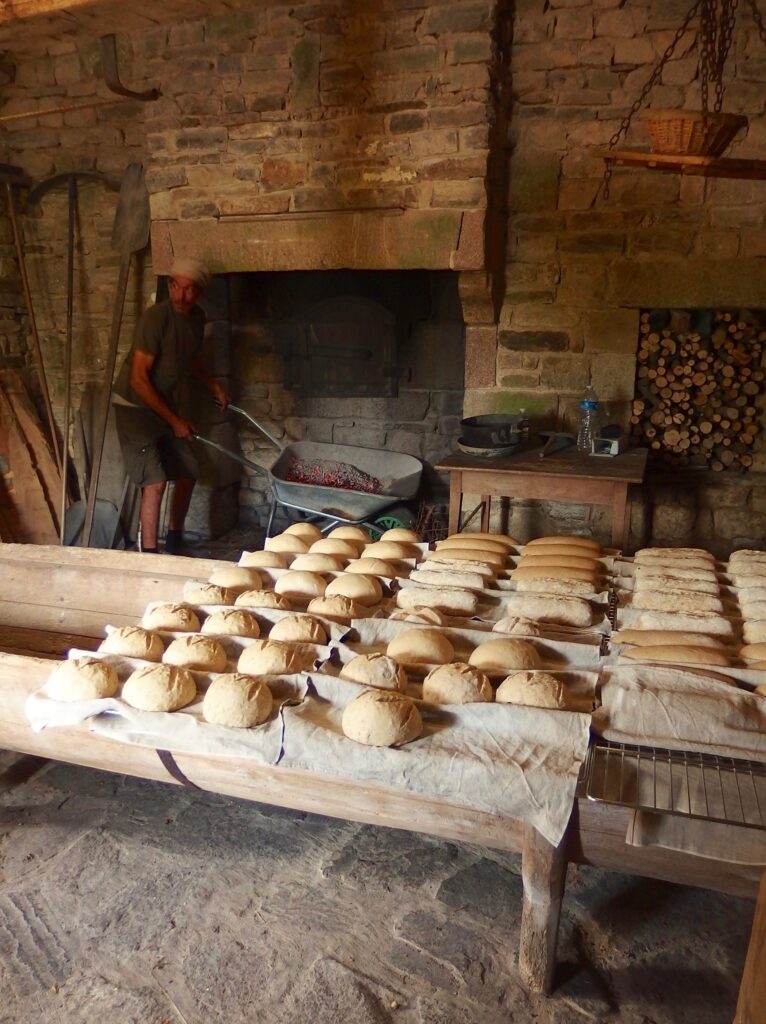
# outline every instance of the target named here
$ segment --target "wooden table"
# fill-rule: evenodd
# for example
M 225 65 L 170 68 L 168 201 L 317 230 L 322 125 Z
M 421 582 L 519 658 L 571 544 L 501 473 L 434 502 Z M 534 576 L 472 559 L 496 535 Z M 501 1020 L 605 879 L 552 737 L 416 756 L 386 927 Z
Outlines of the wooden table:
M 203 790 L 366 823 L 409 830 L 522 854 L 523 895 L 519 974 L 531 990 L 547 993 L 552 986 L 560 912 L 568 860 L 754 898 L 762 875 L 758 867 L 741 866 L 664 849 L 642 849 L 625 844 L 630 809 L 577 799 L 565 837 L 555 848 L 524 822 L 390 787 L 280 767 L 257 765 L 248 759 L 179 753 L 174 758 L 184 777 Z M 27 697 L 41 687 L 52 665 L 40 655 L 63 657 L 68 646 L 95 647 L 105 624 L 135 624 L 148 601 L 178 599 L 183 578 L 206 576 L 223 562 L 70 548 L 0 545 L 0 575 L 4 583 L 0 603 L 0 748 L 178 785 L 154 749 L 124 744 L 79 728 L 53 728 L 34 733 L 23 710 Z M 763 883 L 735 1024 L 761 1024 L 766 936 Z
M 481 531 L 489 530 L 491 498 L 498 496 L 611 506 L 612 512 L 612 546 L 623 549 L 627 547 L 630 521 L 629 485 L 643 482 L 648 450 L 639 448 L 633 449 L 614 457 L 584 456 L 572 447 L 540 459 L 542 447 L 500 458 L 480 458 L 458 453 L 444 460 L 434 468 L 450 473 L 449 533 L 457 533 L 460 527 L 463 493 L 472 493 L 482 495 Z

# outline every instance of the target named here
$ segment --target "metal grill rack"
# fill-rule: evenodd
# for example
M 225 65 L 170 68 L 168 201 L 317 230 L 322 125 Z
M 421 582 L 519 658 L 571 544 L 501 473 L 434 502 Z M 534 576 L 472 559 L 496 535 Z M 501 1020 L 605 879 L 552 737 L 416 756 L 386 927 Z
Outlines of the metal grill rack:
M 588 799 L 627 806 L 637 810 L 655 811 L 766 830 L 766 764 L 715 755 L 622 744 L 599 739 L 589 750 L 583 773 L 583 788 Z

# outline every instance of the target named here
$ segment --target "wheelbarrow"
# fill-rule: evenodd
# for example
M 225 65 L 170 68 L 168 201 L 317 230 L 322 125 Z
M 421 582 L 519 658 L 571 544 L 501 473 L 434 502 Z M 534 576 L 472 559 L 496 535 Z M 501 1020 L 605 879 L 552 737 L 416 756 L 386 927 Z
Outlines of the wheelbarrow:
M 266 534 L 270 537 L 276 510 L 280 507 L 292 509 L 324 522 L 319 528 L 325 532 L 339 524 L 364 525 L 377 535 L 389 526 L 384 513 L 398 504 L 415 498 L 419 488 L 423 466 L 419 459 L 406 454 L 359 446 L 307 441 L 284 445 L 261 424 L 240 407 L 229 405 L 228 409 L 242 416 L 279 450 L 278 458 L 268 470 L 249 459 L 199 435 L 195 435 L 196 440 L 215 448 L 248 468 L 268 475 L 273 495 Z

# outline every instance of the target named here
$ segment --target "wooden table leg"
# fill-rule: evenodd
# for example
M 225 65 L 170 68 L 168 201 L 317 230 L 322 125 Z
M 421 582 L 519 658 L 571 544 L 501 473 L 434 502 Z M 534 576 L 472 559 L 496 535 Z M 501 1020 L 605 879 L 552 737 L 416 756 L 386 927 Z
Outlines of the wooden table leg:
M 490 519 L 491 497 L 490 495 L 481 495 L 482 504 L 481 525 L 482 532 L 488 532 Z
M 734 1024 L 763 1024 L 766 1019 L 766 870 L 762 875 L 755 911 L 752 931 L 740 988 Z
M 525 825 L 522 857 L 523 899 L 519 959 L 519 969 L 522 981 L 531 991 L 547 993 L 551 990 L 556 961 L 556 952 L 561 904 L 564 889 L 567 863 L 564 851 L 564 841 L 557 847 L 552 846 L 531 825 Z
M 628 483 L 615 483 L 612 507 L 612 546 L 623 550 L 627 547 L 629 536 L 629 522 L 628 517 L 629 507 L 627 499 L 628 493 Z
M 462 473 L 459 471 L 451 471 L 449 482 L 450 491 L 449 506 L 448 533 L 451 535 L 457 533 L 459 529 L 462 501 Z

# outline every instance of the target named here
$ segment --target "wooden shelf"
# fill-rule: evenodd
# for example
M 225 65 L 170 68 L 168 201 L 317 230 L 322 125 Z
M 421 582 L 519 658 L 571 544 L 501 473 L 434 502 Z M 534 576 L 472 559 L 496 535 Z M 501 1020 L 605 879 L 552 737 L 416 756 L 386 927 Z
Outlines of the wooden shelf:
M 600 150 L 597 155 L 617 166 L 636 167 L 666 172 L 700 176 L 760 180 L 766 180 L 766 160 L 720 158 L 704 156 L 693 156 L 655 153 L 637 150 Z

